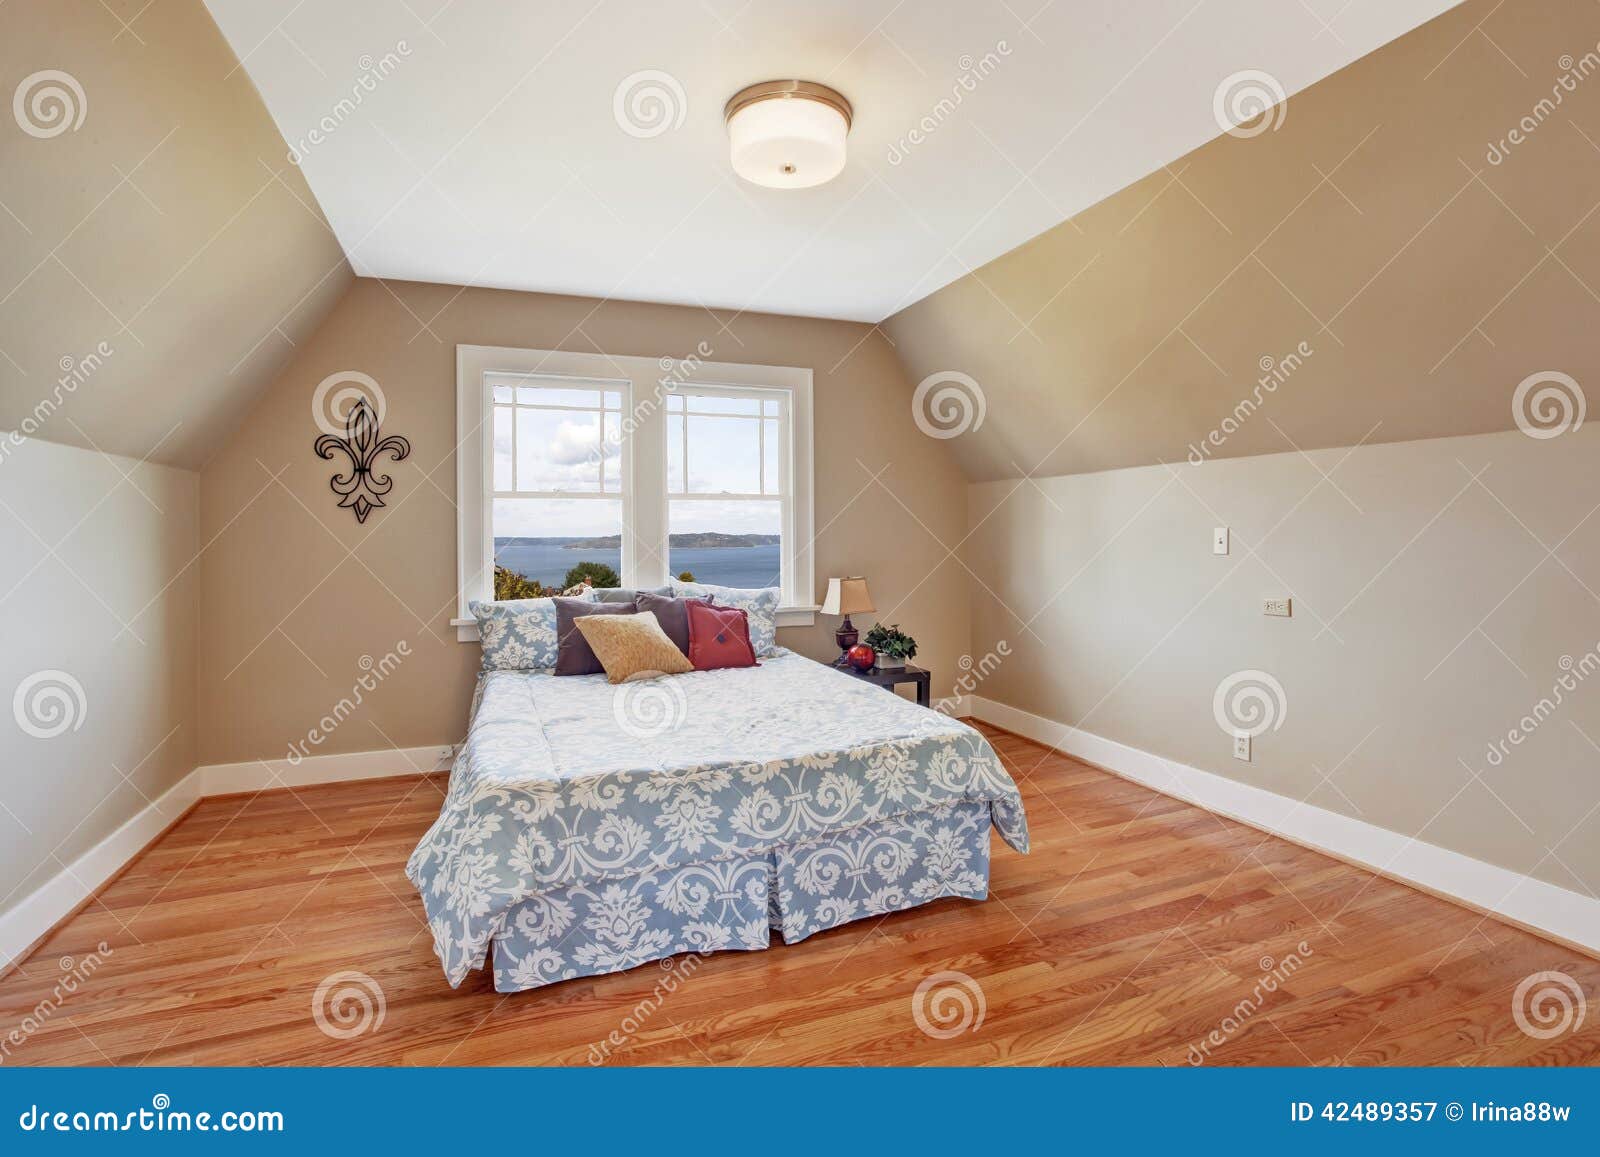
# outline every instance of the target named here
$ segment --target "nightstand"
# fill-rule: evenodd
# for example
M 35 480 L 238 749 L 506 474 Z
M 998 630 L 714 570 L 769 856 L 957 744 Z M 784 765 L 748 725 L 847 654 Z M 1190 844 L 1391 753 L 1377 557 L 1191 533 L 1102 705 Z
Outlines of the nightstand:
M 875 667 L 863 672 L 847 664 L 836 664 L 836 668 L 858 679 L 889 689 L 901 684 L 914 683 L 916 688 L 916 702 L 923 707 L 930 707 L 930 674 L 927 670 L 908 664 L 904 668 L 886 669 Z

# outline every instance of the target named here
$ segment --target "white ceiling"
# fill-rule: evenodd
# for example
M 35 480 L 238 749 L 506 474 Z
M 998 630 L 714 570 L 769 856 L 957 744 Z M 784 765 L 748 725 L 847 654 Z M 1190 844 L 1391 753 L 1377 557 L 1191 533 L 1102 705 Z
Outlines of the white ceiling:
M 302 170 L 360 275 L 878 321 L 1218 135 L 1213 103 L 1219 84 L 1238 70 L 1264 70 L 1290 95 L 1452 6 L 1453 0 L 883 0 L 668 0 L 517 3 L 489 0 L 206 0 L 288 142 L 299 142 L 325 117 L 336 127 L 306 152 Z M 826 82 L 856 105 L 849 165 L 838 180 L 810 191 L 776 191 L 746 185 L 730 172 L 721 110 L 727 97 L 748 83 L 789 76 Z M 682 89 L 681 122 L 647 138 L 625 133 L 613 113 L 623 79 L 647 69 L 668 74 Z M 937 126 L 897 164 L 890 151 L 926 116 Z M 364 66 L 391 53 L 397 62 L 388 76 L 360 89 Z M 994 67 L 964 91 L 959 79 L 988 55 Z M 936 111 L 959 92 L 959 107 Z

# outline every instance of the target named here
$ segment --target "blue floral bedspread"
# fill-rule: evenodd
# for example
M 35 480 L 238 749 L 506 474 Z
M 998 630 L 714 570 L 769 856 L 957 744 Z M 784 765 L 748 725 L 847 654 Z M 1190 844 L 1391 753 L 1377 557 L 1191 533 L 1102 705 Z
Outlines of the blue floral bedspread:
M 423 899 L 437 953 L 452 987 L 483 964 L 489 942 L 503 931 L 510 911 L 535 895 L 692 864 L 738 859 L 959 802 L 986 803 L 995 829 L 1016 851 L 1027 852 L 1028 833 L 1019 793 L 989 743 L 973 728 L 793 653 L 781 651 L 754 668 L 698 672 L 612 687 L 601 675 L 558 678 L 539 671 L 490 671 L 482 676 L 467 740 L 455 763 L 441 815 L 413 853 L 406 872 Z

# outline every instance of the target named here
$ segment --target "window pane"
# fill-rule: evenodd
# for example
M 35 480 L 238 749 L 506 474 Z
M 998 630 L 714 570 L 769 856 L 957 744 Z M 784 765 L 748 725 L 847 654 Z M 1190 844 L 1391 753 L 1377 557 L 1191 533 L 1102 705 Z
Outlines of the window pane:
M 781 471 L 780 423 L 775 420 L 764 420 L 761 424 L 763 432 L 763 493 L 772 494 L 782 494 Z
M 760 494 L 760 422 L 752 419 L 690 416 L 689 421 L 689 460 L 688 491 L 694 493 Z
M 776 501 L 718 501 L 717 500 L 669 499 L 669 572 L 675 575 L 690 573 L 694 581 L 741 588 L 780 586 L 781 556 L 781 504 Z
M 761 413 L 761 399 L 689 394 L 687 398 L 688 411 L 693 414 L 751 415 L 756 416 Z
M 603 474 L 603 491 L 610 493 L 621 493 L 621 417 L 619 413 L 608 413 L 604 415 Z
M 604 407 L 610 410 L 620 411 L 621 407 L 621 395 L 619 391 L 606 391 L 604 395 Z
M 493 410 L 493 488 L 497 491 L 508 491 L 514 488 L 512 465 L 512 409 L 508 406 L 495 406 Z
M 601 409 L 603 392 L 595 389 L 574 389 L 537 386 L 522 386 L 517 389 L 517 401 L 519 405 L 577 407 Z
M 609 568 L 615 577 L 602 575 L 595 585 L 619 585 L 621 572 L 620 547 L 622 524 L 621 499 L 495 499 L 492 512 L 492 529 L 496 565 L 557 591 L 564 589 L 571 569 L 579 563 L 597 563 Z
M 513 392 L 511 386 L 495 385 L 492 391 L 494 403 L 509 403 L 513 401 Z
M 522 491 L 598 491 L 600 487 L 600 461 L 602 452 L 599 414 L 519 408 L 516 412 L 517 466 L 516 489 Z M 618 447 L 612 446 L 604 449 L 620 462 Z
M 667 422 L 667 434 L 668 486 L 669 492 L 684 492 L 683 434 L 684 428 L 684 417 L 668 413 Z

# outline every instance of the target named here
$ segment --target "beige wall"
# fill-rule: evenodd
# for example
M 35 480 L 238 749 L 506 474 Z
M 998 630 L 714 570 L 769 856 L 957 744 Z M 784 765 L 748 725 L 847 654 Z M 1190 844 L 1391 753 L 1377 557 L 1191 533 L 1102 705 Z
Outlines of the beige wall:
M 1012 652 L 975 693 L 1015 707 L 1583 892 L 1600 892 L 1600 533 L 1600 430 L 1591 424 L 1551 440 L 1536 440 L 1516 432 L 1051 478 L 1013 493 L 1010 481 L 973 485 L 968 560 L 993 593 L 974 588 L 973 652 L 983 655 L 1004 639 Z M 1256 738 L 1253 763 L 1237 762 L 1212 709 L 1217 685 L 1235 672 L 1254 669 L 1278 679 L 1287 705 L 1280 728 Z M 1496 758 L 1488 752 L 1548 697 L 1556 709 Z M 1264 618 L 1261 601 L 1292 595 L 1293 618 Z M 1217 524 L 1233 528 L 1232 554 L 1213 556 L 1210 535 Z M 1574 688 L 1554 694 L 1570 660 Z
M 448 623 L 455 609 L 455 346 L 459 343 L 600 351 L 618 355 L 687 356 L 705 340 L 714 360 L 805 366 L 814 369 L 816 444 L 816 576 L 820 595 L 830 574 L 867 574 L 879 607 L 916 636 L 939 693 L 948 688 L 967 645 L 966 575 L 951 554 L 965 530 L 965 481 L 941 443 L 921 435 L 910 419 L 910 391 L 883 335 L 857 324 L 361 279 L 297 355 L 202 474 L 202 528 L 209 545 L 203 558 L 199 655 L 202 764 L 282 757 L 359 679 L 362 655 L 378 660 L 405 639 L 413 653 L 317 753 L 428 745 L 462 739 L 479 647 L 458 643 Z M 385 430 L 411 439 L 413 457 L 393 470 L 397 485 L 388 505 L 361 527 L 327 489 L 332 464 L 315 458 L 312 392 L 324 376 L 356 369 L 377 379 L 389 403 Z M 831 657 L 833 621 L 819 618 L 815 628 L 780 631 L 780 642 L 815 657 Z
M 1305 341 L 1314 352 L 1272 396 L 1268 411 L 1229 436 L 1214 454 L 1226 457 L 1511 429 L 1511 391 L 1527 374 L 1551 368 L 1600 383 L 1600 211 L 1600 7 L 1577 0 L 1472 0 L 1289 99 L 1278 127 L 1249 139 L 1223 136 L 884 322 L 915 383 L 936 370 L 959 370 L 978 380 L 988 403 L 983 427 L 950 443 L 972 480 L 1072 473 L 1183 459 L 1255 389 L 1263 357 L 1279 361 Z M 1490 142 L 1502 141 L 1529 115 L 1540 122 L 1498 165 L 1486 160 Z
M 194 682 L 195 574 L 189 566 L 198 548 L 198 475 L 38 441 L 19 444 L 0 435 L 0 693 L 0 914 L 5 912 L 160 795 L 195 766 Z
M 0 172 L 5 173 L 0 218 L 0 430 L 21 429 L 44 439 L 197 468 L 345 289 L 353 273 L 257 93 L 200 0 L 168 0 L 146 5 L 113 5 L 94 0 L 11 0 L 0 7 L 0 68 L 6 105 L 0 115 Z M 83 116 L 79 127 L 43 137 L 23 132 L 10 99 L 27 78 L 45 70 L 65 71 L 83 93 L 67 99 Z M 64 81 L 40 81 L 23 89 L 26 96 L 70 91 Z M 94 358 L 93 372 L 63 371 L 64 358 L 80 368 Z M 41 118 L 35 127 L 49 134 L 55 125 Z

